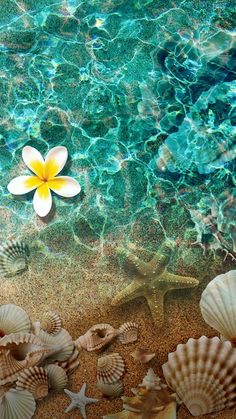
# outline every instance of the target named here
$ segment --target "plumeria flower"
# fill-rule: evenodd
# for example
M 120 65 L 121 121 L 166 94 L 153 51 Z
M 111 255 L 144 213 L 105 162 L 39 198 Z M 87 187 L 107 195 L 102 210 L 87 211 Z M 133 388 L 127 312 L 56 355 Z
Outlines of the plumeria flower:
M 35 175 L 27 176 L 20 176 L 13 179 L 7 186 L 9 192 L 15 195 L 22 195 L 36 189 L 33 200 L 33 208 L 40 217 L 45 217 L 50 212 L 52 205 L 52 199 L 51 190 L 61 196 L 66 197 L 73 197 L 80 192 L 81 188 L 78 182 L 74 179 L 68 176 L 57 176 L 58 174 L 64 167 L 68 157 L 68 153 L 66 148 L 62 146 L 54 147 L 49 151 L 44 160 L 40 152 L 36 149 L 29 146 L 23 147 L 22 156 L 25 163 L 28 167 Z

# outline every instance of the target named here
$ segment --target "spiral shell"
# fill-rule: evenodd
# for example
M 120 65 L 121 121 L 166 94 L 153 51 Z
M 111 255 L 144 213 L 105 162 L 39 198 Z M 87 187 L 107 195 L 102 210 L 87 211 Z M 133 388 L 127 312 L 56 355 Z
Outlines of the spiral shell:
M 79 337 L 76 341 L 77 346 L 78 346 L 88 351 L 93 351 L 100 350 L 108 345 L 117 335 L 117 331 L 109 324 L 108 324 L 102 323 L 104 324 L 97 324 L 93 326 L 83 335 Z
M 66 373 L 63 368 L 59 367 L 61 366 L 50 364 L 52 365 L 47 365 L 45 368 L 47 372 L 49 381 L 49 388 L 53 390 L 60 390 L 66 388 L 66 387 L 68 383 L 68 378 Z
M 119 334 L 118 338 L 122 344 L 126 344 L 131 343 L 136 341 L 138 337 L 138 326 L 136 323 L 132 322 L 127 322 L 120 326 L 119 330 Z
M 120 381 L 110 384 L 100 383 L 102 382 L 97 383 L 97 388 L 106 396 L 114 398 L 120 397 L 123 394 L 124 390 L 123 383 Z
M 11 304 L 7 304 L 5 305 L 1 305 L 0 308 L 0 338 L 4 336 L 12 333 L 25 332 L 29 332 L 31 327 L 31 322 L 28 315 L 27 314 L 22 308 L 17 306 L 18 305 Z
M 152 353 L 142 348 L 136 348 L 131 354 L 134 360 L 140 362 L 144 364 L 149 362 L 157 355 L 154 353 Z
M 55 335 L 59 333 L 61 331 L 62 327 L 62 322 L 61 318 L 58 314 L 53 311 L 49 311 L 45 313 L 40 323 L 41 328 L 46 332 L 51 335 Z
M 31 393 L 32 393 L 35 399 L 41 399 L 47 396 L 48 394 L 48 374 L 46 370 L 44 368 L 35 366 L 20 372 L 16 382 L 16 389 L 19 390 L 27 390 Z
M 16 276 L 14 275 L 20 274 L 28 269 L 29 258 L 30 254 L 28 246 L 23 242 L 15 240 L 10 240 L 4 244 L 0 249 L 0 274 L 6 277 Z
M 33 416 L 36 408 L 36 404 L 33 396 L 29 391 L 22 390 L 11 389 L 5 393 L 0 399 L 0 418 L 3 419 L 31 419 Z
M 215 337 L 210 339 L 204 336 L 198 339 L 189 339 L 186 344 L 179 344 L 175 352 L 169 354 L 168 358 L 168 362 L 163 365 L 163 372 L 168 385 L 174 390 L 193 416 L 203 415 L 209 413 L 236 406 L 236 390 L 235 386 L 236 380 L 236 350 L 229 341 L 221 342 L 219 338 Z
M 100 383 L 107 384 L 111 384 L 117 382 L 122 376 L 124 372 L 125 366 L 124 362 L 121 356 L 117 353 L 113 353 L 99 358 L 97 362 L 97 380 L 100 385 Z
M 220 275 L 209 282 L 202 294 L 200 302 L 200 307 L 203 318 L 209 325 L 222 334 L 224 338 L 230 340 L 236 344 L 236 306 L 235 302 L 236 288 L 236 269 Z

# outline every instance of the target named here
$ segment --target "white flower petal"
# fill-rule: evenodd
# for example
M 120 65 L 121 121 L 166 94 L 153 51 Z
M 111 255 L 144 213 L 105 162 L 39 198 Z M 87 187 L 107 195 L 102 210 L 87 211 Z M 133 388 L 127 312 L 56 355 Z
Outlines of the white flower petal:
M 25 194 L 31 191 L 40 186 L 43 182 L 43 181 L 36 176 L 20 176 L 11 180 L 7 187 L 9 192 L 15 195 L 20 195 Z
M 34 195 L 33 202 L 33 206 L 35 211 L 40 217 L 44 217 L 50 212 L 52 204 L 52 198 L 50 190 L 47 183 L 44 183 L 37 189 Z
M 59 146 L 51 149 L 48 153 L 45 160 L 45 178 L 47 179 L 51 179 L 55 177 L 63 168 L 64 167 L 68 157 L 68 152 L 66 148 L 67 147 Z
M 73 197 L 77 195 L 81 191 L 81 187 L 79 183 L 74 179 L 68 176 L 58 176 L 53 179 L 49 180 L 48 183 L 49 188 L 55 192 L 59 195 L 65 197 Z

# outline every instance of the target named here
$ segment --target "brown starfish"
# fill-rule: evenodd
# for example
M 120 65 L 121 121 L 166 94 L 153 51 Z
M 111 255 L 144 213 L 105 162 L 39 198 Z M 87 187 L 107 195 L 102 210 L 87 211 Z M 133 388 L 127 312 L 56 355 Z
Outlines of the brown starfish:
M 175 289 L 190 288 L 198 286 L 199 282 L 196 278 L 177 275 L 173 274 L 167 271 L 167 267 L 174 244 L 170 240 L 166 240 L 162 245 L 160 249 L 154 257 L 147 263 L 141 260 L 130 252 L 125 251 L 128 261 L 136 267 L 137 275 L 130 285 L 129 285 L 116 295 L 111 304 L 114 306 L 123 304 L 139 297 L 144 297 L 147 301 L 154 321 L 156 325 L 161 326 L 164 320 L 164 295 L 169 291 Z

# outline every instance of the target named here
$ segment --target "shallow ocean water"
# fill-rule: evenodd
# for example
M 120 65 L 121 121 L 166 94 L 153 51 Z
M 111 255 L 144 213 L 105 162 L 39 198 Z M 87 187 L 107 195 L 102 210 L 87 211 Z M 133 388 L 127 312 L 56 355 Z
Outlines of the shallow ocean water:
M 0 0 L 0 235 L 1 243 L 12 237 L 25 240 L 31 248 L 30 270 L 13 278 L 2 278 L 0 303 L 12 302 L 24 306 L 35 318 L 49 306 L 60 312 L 67 326 L 75 338 L 98 320 L 120 324 L 127 319 L 140 321 L 144 342 L 159 348 L 159 358 L 155 365 L 159 368 L 176 344 L 189 338 L 214 333 L 201 319 L 198 304 L 201 292 L 209 280 L 235 266 L 236 242 L 236 219 L 235 214 L 236 192 L 236 64 L 235 1 L 181 0 L 93 0 L 89 1 L 67 0 Z M 127 266 L 125 252 L 129 250 L 141 259 L 149 261 L 167 239 L 176 243 L 168 265 L 171 272 L 197 278 L 201 284 L 199 288 L 168 294 L 165 302 L 166 312 L 162 332 L 166 344 L 161 341 L 158 325 L 154 325 L 145 299 L 134 300 L 119 308 L 110 306 L 111 301 L 134 277 L 134 271 Z M 45 155 L 50 148 L 60 145 L 67 146 L 70 158 L 62 173 L 78 179 L 83 191 L 71 200 L 54 195 L 52 212 L 44 219 L 40 219 L 32 209 L 32 193 L 16 198 L 7 191 L 7 185 L 13 177 L 29 173 L 20 154 L 25 145 L 33 146 Z M 88 418 L 99 418 L 104 413 L 119 411 L 118 402 L 105 403 L 103 407 L 91 408 Z M 59 401 L 54 399 L 39 406 L 37 418 L 50 418 L 50 411 Z M 89 368 L 83 366 L 81 360 L 77 389 L 88 375 Z M 55 418 L 80 416 L 58 413 Z M 134 386 L 131 378 L 126 387 Z M 180 417 L 187 419 L 185 410 Z M 61 410 L 66 406 L 64 397 Z M 195 317 L 192 323 L 191 311 Z

